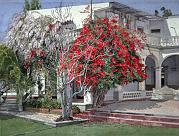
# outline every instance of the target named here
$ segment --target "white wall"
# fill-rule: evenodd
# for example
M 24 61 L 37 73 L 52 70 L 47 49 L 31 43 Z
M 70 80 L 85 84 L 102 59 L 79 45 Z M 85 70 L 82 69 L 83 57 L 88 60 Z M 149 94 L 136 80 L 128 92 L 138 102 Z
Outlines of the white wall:
M 71 16 L 66 19 L 68 20 L 72 19 L 75 24 L 77 27 L 77 29 L 82 28 L 84 20 L 88 17 L 89 17 L 90 13 L 90 7 L 87 6 L 89 5 L 82 5 L 78 6 L 73 6 L 69 8 L 70 10 L 70 12 Z M 52 16 L 53 18 L 52 13 L 53 15 L 53 11 L 57 17 L 57 13 L 54 12 L 57 9 L 53 8 L 51 9 L 46 9 L 31 11 L 30 14 L 34 13 L 32 14 L 35 16 L 39 16 L 39 14 L 38 13 L 49 16 Z M 93 10 L 101 9 L 102 8 L 109 7 L 109 3 L 101 3 L 99 4 L 93 4 Z M 62 7 L 61 9 L 62 14 L 65 14 L 66 12 L 66 7 Z
M 144 28 L 144 33 L 148 33 L 147 34 L 150 32 L 149 28 L 150 24 L 149 26 L 149 21 L 147 20 L 143 20 L 139 21 L 141 20 L 136 20 L 136 26 L 134 27 L 139 28 Z
M 171 34 L 171 36 L 179 36 L 179 16 L 172 16 L 170 17 L 166 20 L 169 28 L 169 30 Z
M 161 19 L 157 20 L 150 20 L 149 26 L 150 24 L 149 30 L 156 29 L 160 29 L 160 33 L 151 33 L 150 31 L 150 34 L 153 34 L 159 36 L 163 36 L 161 37 L 166 36 L 170 36 L 171 35 L 169 30 L 168 25 L 165 19 Z
M 107 101 L 114 100 L 114 99 L 118 99 L 118 96 L 113 96 L 116 95 L 117 95 L 121 92 L 136 91 L 140 90 L 139 89 L 138 84 L 138 82 L 133 82 L 126 85 L 122 85 L 124 86 L 117 85 L 116 88 L 113 88 L 109 90 L 105 96 L 105 99 L 103 100 Z M 116 92 L 118 93 L 115 93 Z
M 149 27 L 150 31 L 152 29 L 160 29 L 161 31 L 160 33 L 156 34 L 156 35 L 164 37 L 169 36 L 179 36 L 179 16 L 172 16 L 168 17 L 168 19 L 162 19 L 150 20 L 150 29 Z M 154 34 L 153 32 L 152 34 Z

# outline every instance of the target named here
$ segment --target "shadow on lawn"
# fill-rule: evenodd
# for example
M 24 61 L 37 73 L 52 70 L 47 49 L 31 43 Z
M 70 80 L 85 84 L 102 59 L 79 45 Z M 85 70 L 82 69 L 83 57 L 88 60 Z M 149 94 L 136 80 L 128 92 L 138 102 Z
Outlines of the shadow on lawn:
M 0 113 L 0 120 L 7 120 L 11 119 L 16 118 L 15 116 L 4 114 Z

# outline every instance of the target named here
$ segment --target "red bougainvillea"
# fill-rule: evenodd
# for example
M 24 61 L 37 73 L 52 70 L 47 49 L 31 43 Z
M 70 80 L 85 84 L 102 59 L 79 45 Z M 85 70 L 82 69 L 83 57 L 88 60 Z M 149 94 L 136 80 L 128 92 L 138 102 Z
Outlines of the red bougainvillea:
M 134 31 L 129 30 L 121 25 L 119 23 L 116 19 L 108 19 L 104 18 L 91 21 L 84 25 L 79 35 L 74 42 L 72 46 L 65 46 L 57 48 L 58 47 L 54 48 L 54 53 L 52 49 L 51 51 L 40 49 L 35 49 L 31 50 L 27 56 L 25 64 L 24 63 L 25 68 L 35 64 L 40 65 L 44 65 L 52 67 L 58 64 L 57 75 L 65 75 L 67 83 L 75 79 L 75 82 L 81 86 L 90 86 L 94 87 L 98 86 L 99 88 L 108 87 L 115 83 L 120 84 L 126 84 L 133 81 L 143 81 L 146 77 L 145 68 L 141 61 L 139 53 L 140 53 L 144 43 L 143 37 L 136 35 L 138 34 Z M 53 60 L 57 57 L 53 57 L 53 54 L 57 54 L 58 51 L 59 61 Z M 53 28 L 53 26 L 49 24 L 49 28 Z
M 68 55 L 59 58 L 60 60 L 60 64 L 59 71 L 66 71 L 67 75 L 70 79 L 76 77 L 76 83 L 79 84 L 82 82 L 86 85 L 93 86 L 95 87 L 101 83 L 106 84 L 112 83 L 125 84 L 134 80 L 141 81 L 146 78 L 145 69 L 140 59 L 139 53 L 143 47 L 143 42 L 142 38 L 137 36 L 136 33 L 132 32 L 119 24 L 119 22 L 114 19 L 109 19 L 103 18 L 105 19 L 98 19 L 94 21 L 90 21 L 89 23 L 85 24 L 81 31 L 80 35 L 78 36 L 73 45 L 69 51 Z
M 31 50 L 31 52 L 30 50 L 26 56 L 24 63 L 24 65 L 23 63 L 25 69 L 29 69 L 29 67 L 33 65 L 34 66 L 38 67 L 42 67 L 45 63 L 45 61 L 47 53 L 45 50 L 39 48 L 35 48 Z

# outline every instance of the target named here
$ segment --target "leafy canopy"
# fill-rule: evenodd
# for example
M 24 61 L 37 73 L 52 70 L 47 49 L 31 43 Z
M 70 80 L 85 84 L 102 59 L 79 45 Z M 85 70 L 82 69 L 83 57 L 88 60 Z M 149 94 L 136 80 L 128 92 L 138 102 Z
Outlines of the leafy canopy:
M 110 19 L 104 18 L 88 22 L 82 29 L 80 34 L 75 41 L 69 53 L 66 57 L 66 61 L 61 61 L 59 71 L 69 71 L 68 78 L 77 77 L 76 84 L 80 84 L 81 82 L 85 82 L 85 85 L 96 87 L 100 89 L 103 88 L 109 88 L 116 83 L 121 85 L 126 84 L 135 80 L 140 81 L 144 80 L 146 77 L 144 65 L 141 62 L 139 53 L 143 47 L 144 42 L 144 38 L 138 36 L 136 32 L 132 32 L 121 25 L 119 23 L 116 19 Z M 85 71 L 84 73 L 81 77 L 81 71 Z
M 20 63 L 18 57 L 13 51 L 13 50 L 3 45 L 0 45 L 0 76 L 0 80 L 3 80 L 7 82 L 11 87 L 16 89 L 17 88 L 21 88 L 26 89 L 31 86 L 32 86 L 33 83 L 32 83 L 31 79 L 27 76 L 27 72 L 24 68 L 21 62 Z

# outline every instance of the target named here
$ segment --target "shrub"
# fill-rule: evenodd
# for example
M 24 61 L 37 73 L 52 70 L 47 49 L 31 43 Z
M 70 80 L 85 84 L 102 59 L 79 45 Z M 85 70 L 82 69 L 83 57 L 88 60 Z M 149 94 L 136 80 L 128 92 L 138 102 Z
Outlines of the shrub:
M 52 108 L 55 109 L 61 109 L 61 105 L 59 101 L 58 103 L 56 100 L 53 100 L 52 104 Z
M 49 99 L 29 99 L 28 101 L 24 103 L 25 108 L 26 107 L 36 108 L 40 108 L 55 109 L 61 109 L 61 104 L 55 100 Z
M 78 114 L 80 113 L 80 109 L 75 105 L 73 105 L 72 108 L 72 113 L 73 115 Z

